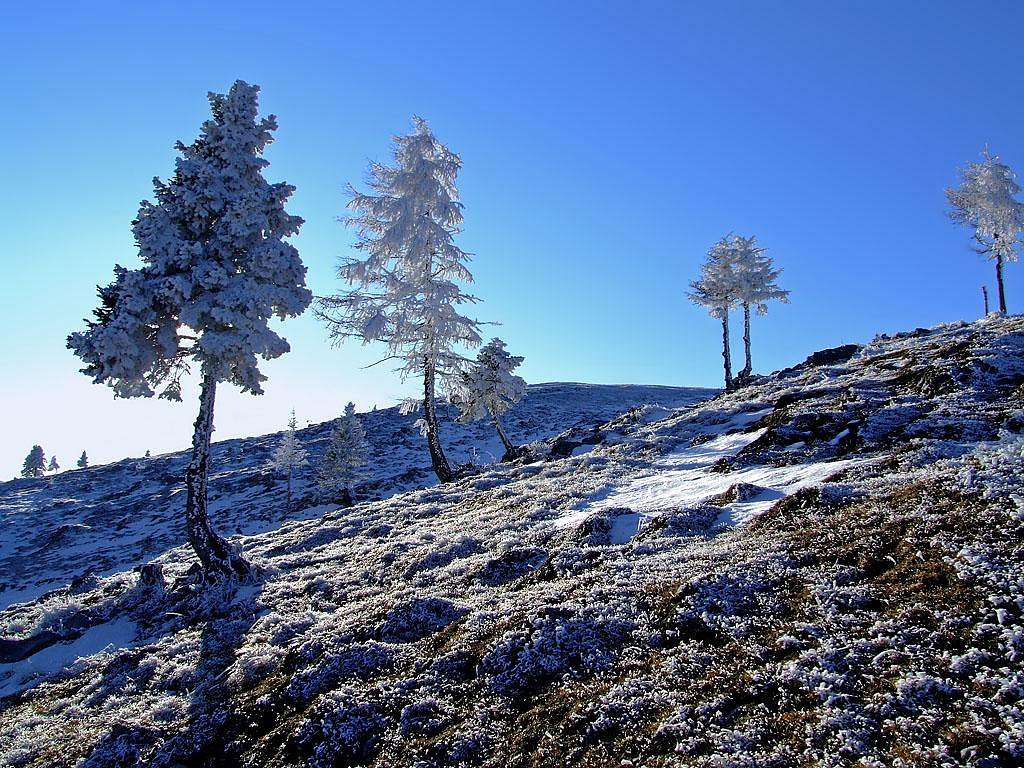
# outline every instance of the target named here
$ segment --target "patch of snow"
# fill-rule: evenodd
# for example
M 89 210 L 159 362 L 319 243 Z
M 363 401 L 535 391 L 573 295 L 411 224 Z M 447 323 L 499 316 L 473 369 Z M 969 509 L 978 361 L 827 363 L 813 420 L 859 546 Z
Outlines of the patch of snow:
M 554 522 L 556 528 L 572 527 L 599 510 L 617 507 L 625 507 L 638 511 L 644 511 L 671 506 L 670 502 L 660 505 L 658 500 L 672 495 L 666 488 L 686 488 L 687 484 L 704 479 L 710 467 L 721 459 L 731 457 L 764 434 L 764 429 L 746 433 L 736 431 L 720 435 L 704 443 L 670 454 L 652 465 L 655 475 L 646 475 L 634 481 L 619 491 L 614 491 L 602 500 L 567 514 Z M 753 423 L 771 410 L 742 415 L 720 426 L 718 431 L 723 431 L 741 424 Z M 724 487 L 701 495 L 689 503 L 694 503 L 727 489 L 731 483 L 727 483 Z M 712 483 L 729 475 L 710 473 Z M 690 495 L 684 492 L 682 497 L 690 499 Z M 638 520 L 633 533 L 640 527 Z M 687 504 L 677 504 L 673 506 L 687 506 Z
M 837 445 L 845 438 L 850 434 L 850 428 L 845 428 L 829 441 L 829 445 Z
M 46 677 L 67 668 L 79 659 L 92 656 L 106 650 L 115 650 L 128 647 L 135 638 L 137 630 L 136 624 L 127 618 L 122 617 L 93 627 L 71 642 L 52 645 L 19 662 L 0 665 L 0 698 L 35 686 Z
M 745 524 L 783 498 L 805 488 L 818 485 L 839 472 L 861 462 L 853 459 L 817 462 L 780 467 L 754 466 L 727 473 L 710 471 L 720 459 L 733 456 L 765 434 L 763 430 L 723 434 L 707 442 L 669 455 L 653 465 L 654 474 L 642 476 L 615 490 L 596 502 L 562 517 L 553 523 L 558 528 L 572 527 L 602 509 L 627 508 L 633 513 L 616 516 L 611 533 L 612 543 L 621 544 L 627 542 L 651 519 L 666 511 L 697 507 L 740 483 L 763 487 L 763 491 L 752 497 L 725 504 L 717 523 L 732 527 Z

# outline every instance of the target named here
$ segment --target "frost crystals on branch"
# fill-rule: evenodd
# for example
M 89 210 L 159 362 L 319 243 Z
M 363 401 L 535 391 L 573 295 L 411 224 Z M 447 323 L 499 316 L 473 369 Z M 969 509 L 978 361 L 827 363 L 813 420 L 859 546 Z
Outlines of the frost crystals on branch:
M 985 149 L 981 163 L 970 163 L 960 171 L 961 183 L 959 188 L 945 190 L 952 209 L 949 215 L 954 222 L 971 227 L 974 231 L 973 237 L 978 244 L 977 252 L 996 262 L 996 278 L 1000 314 L 1007 314 L 1003 280 L 1003 267 L 1005 262 L 1018 260 L 1020 237 L 1024 229 L 1024 204 L 1015 199 L 1021 188 L 1016 182 L 1014 172 Z
M 459 313 L 459 306 L 477 301 L 457 284 L 473 282 L 467 266 L 470 256 L 453 243 L 464 217 L 455 182 L 462 160 L 436 139 L 425 121 L 416 116 L 412 134 L 394 137 L 394 166 L 371 163 L 368 194 L 349 187 L 351 198 L 348 207 L 355 212 L 347 221 L 358 230 L 356 247 L 364 257 L 343 260 L 338 276 L 354 288 L 344 293 L 318 299 L 317 315 L 326 322 L 335 343 L 354 336 L 364 343 L 381 342 L 388 348 L 385 360 L 397 360 L 402 377 L 413 375 L 423 380 L 423 426 L 434 471 L 442 483 L 455 478 L 439 437 L 435 403 L 437 381 L 447 382 L 466 360 L 456 348 L 480 344 L 479 322 Z
M 721 321 L 722 327 L 724 379 L 726 391 L 734 388 L 729 341 L 729 311 L 736 306 L 738 301 L 737 289 L 735 237 L 728 235 L 713 245 L 701 270 L 701 279 L 691 282 L 691 291 L 687 294 L 689 299 L 696 304 L 707 309 L 711 316 Z
M 332 430 L 327 448 L 320 462 L 318 470 L 318 484 L 326 499 L 339 502 L 347 507 L 353 505 L 353 485 L 364 476 L 363 466 L 368 462 L 368 446 L 363 428 L 355 412 L 354 404 L 350 402 L 346 407 L 343 415 L 337 422 Z
M 525 396 L 527 389 L 526 381 L 512 372 L 523 362 L 524 357 L 512 356 L 506 351 L 504 342 L 498 338 L 494 338 L 479 351 L 477 358 L 468 368 L 457 376 L 450 399 L 459 409 L 459 423 L 467 423 L 484 418 L 492 419 L 505 449 L 505 460 L 515 457 L 516 451 L 503 429 L 500 416 Z
M 285 183 L 268 183 L 261 174 L 268 163 L 262 155 L 277 125 L 273 115 L 260 119 L 257 114 L 258 87 L 237 80 L 228 94 L 208 94 L 213 117 L 203 124 L 199 137 L 190 146 L 179 142 L 174 174 L 168 181 L 154 180 L 155 202 L 143 201 L 132 227 L 143 266 L 135 270 L 115 266 L 115 281 L 99 289 L 100 305 L 85 331 L 71 334 L 67 344 L 87 365 L 81 371 L 112 388 L 116 397 L 159 397 L 181 400 L 181 379 L 195 362 L 201 374 L 199 414 L 195 422 L 192 458 L 186 472 L 186 531 L 206 577 L 250 575 L 252 567 L 231 544 L 212 530 L 207 511 L 207 483 L 216 386 L 225 380 L 252 394 L 262 394 L 258 358 L 273 359 L 289 351 L 288 343 L 268 326 L 269 319 L 300 315 L 313 298 L 305 285 L 305 270 L 298 253 L 285 239 L 298 231 L 303 219 L 286 213 L 284 205 L 295 188 Z
M 271 461 L 272 470 L 276 473 L 285 476 L 287 480 L 287 490 L 286 513 L 292 509 L 292 485 L 294 473 L 308 463 L 308 454 L 299 444 L 296 433 L 297 423 L 294 410 L 292 410 L 288 423 L 288 428 L 275 451 Z

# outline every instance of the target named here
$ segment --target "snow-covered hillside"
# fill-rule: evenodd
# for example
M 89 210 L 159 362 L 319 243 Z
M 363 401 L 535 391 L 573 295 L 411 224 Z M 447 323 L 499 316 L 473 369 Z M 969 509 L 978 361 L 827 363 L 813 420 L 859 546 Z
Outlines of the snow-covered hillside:
M 1024 440 L 1024 317 L 990 317 L 828 350 L 734 392 L 676 410 L 637 407 L 593 430 L 589 424 L 623 408 L 615 396 L 585 415 L 576 410 L 600 390 L 557 387 L 530 394 L 536 421 L 509 424 L 518 439 L 575 428 L 535 449 L 536 460 L 494 465 L 456 484 L 427 487 L 421 441 L 411 429 L 376 449 L 392 463 L 373 492 L 381 498 L 346 509 L 309 509 L 301 519 L 278 524 L 281 489 L 262 486 L 268 439 L 220 445 L 216 515 L 222 529 L 250 531 L 238 542 L 263 573 L 256 583 L 214 593 L 193 591 L 185 574 L 192 561 L 183 546 L 157 557 L 164 570 L 130 570 L 174 542 L 166 532 L 182 458 L 166 458 L 160 475 L 147 476 L 144 461 L 62 476 L 57 481 L 4 486 L 5 527 L 20 526 L 4 540 L 4 582 L 37 593 L 45 580 L 75 577 L 92 558 L 103 572 L 1 612 L 0 763 L 7 765 L 549 766 L 1010 766 L 1024 761 Z M 484 433 L 466 432 L 460 443 L 463 457 Z M 91 516 L 120 523 L 96 535 Z M 53 530 L 60 509 L 68 509 L 68 528 Z M 156 508 L 162 522 L 133 528 Z M 303 432 L 314 451 L 323 430 Z
M 184 474 L 190 453 L 184 452 L 143 459 L 131 459 L 36 479 L 22 479 L 0 484 L 0 609 L 91 574 L 103 576 L 146 562 L 183 541 Z M 300 430 L 297 435 L 311 457 L 312 469 L 296 476 L 294 507 L 302 511 L 285 515 L 285 485 L 268 467 L 281 433 L 214 444 L 209 506 L 217 528 L 227 534 L 250 535 L 278 528 L 286 520 L 321 515 L 313 469 L 327 444 L 332 421 Z M 528 397 L 506 415 L 509 437 L 521 444 L 549 438 L 571 428 L 592 428 L 640 404 L 675 409 L 713 396 L 715 390 L 653 386 L 623 386 L 556 383 L 531 386 Z M 418 415 L 402 415 L 395 406 L 359 415 L 372 448 L 367 480 L 360 487 L 361 498 L 378 499 L 436 483 L 420 432 L 414 425 Z M 455 424 L 455 408 L 440 408 L 443 435 L 453 462 L 494 463 L 504 452 L 492 423 Z

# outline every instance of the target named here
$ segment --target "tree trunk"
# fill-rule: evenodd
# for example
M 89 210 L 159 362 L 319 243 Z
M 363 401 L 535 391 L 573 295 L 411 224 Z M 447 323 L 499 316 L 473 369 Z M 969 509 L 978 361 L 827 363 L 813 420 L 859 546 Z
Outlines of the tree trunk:
M 429 357 L 425 359 L 424 376 L 424 419 L 426 423 L 427 431 L 426 436 L 433 469 L 440 482 L 446 483 L 454 480 L 454 474 L 444 453 L 439 437 L 439 433 L 436 415 L 435 394 L 435 373 L 433 361 Z
M 289 467 L 287 479 L 287 489 L 286 514 L 289 513 L 292 507 L 292 474 L 293 470 Z
M 731 358 L 729 336 L 728 311 L 722 313 L 723 360 L 724 366 L 725 388 L 727 392 L 733 389 L 733 383 L 731 367 Z
M 999 312 L 1004 315 L 1007 314 L 1007 310 L 1004 291 L 1003 274 L 1003 258 L 1001 254 L 997 254 L 996 265 L 996 271 L 999 305 Z
M 743 338 L 744 342 L 745 362 L 744 369 L 739 373 L 740 378 L 745 378 L 751 374 L 752 370 L 750 332 L 750 305 L 747 301 L 743 303 L 744 319 L 744 334 Z
M 216 379 L 207 372 L 202 381 L 200 399 L 200 409 L 194 427 L 192 458 L 186 471 L 186 527 L 188 540 L 199 559 L 205 576 L 248 577 L 252 574 L 252 567 L 230 543 L 215 533 L 209 521 L 207 503 L 207 485 L 216 385 Z
M 504 430 L 499 417 L 491 409 L 491 415 L 500 438 L 507 454 L 513 451 L 513 446 L 509 440 Z
M 354 506 L 354 502 L 352 494 L 350 488 L 347 487 L 342 490 L 340 498 L 340 502 L 342 506 L 348 508 Z
M 988 294 L 987 287 L 983 285 L 982 288 L 984 307 L 984 315 L 987 317 L 990 311 Z

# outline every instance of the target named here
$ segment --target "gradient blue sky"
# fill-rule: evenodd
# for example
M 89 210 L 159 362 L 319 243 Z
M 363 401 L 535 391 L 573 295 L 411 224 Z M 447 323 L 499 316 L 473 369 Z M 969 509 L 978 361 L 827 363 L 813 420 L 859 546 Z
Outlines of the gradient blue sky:
M 473 253 L 480 318 L 502 322 L 497 332 L 526 360 L 527 379 L 718 385 L 720 360 L 716 324 L 682 297 L 710 243 L 730 230 L 756 234 L 782 267 L 794 301 L 755 321 L 755 367 L 763 371 L 791 364 L 817 348 L 980 314 L 980 284 L 993 282 L 992 268 L 969 250 L 968 234 L 946 220 L 943 190 L 987 142 L 1012 165 L 1024 169 L 1024 83 L 1019 34 L 1024 15 L 1021 2 L 407 3 L 6 3 L 0 14 L 0 117 L 3 123 L 0 246 L 1 399 L 6 410 L 0 476 L 13 475 L 34 441 L 69 465 L 84 447 L 98 462 L 187 446 L 195 402 L 118 401 L 80 375 L 63 339 L 93 307 L 95 284 L 109 280 L 113 263 L 136 264 L 129 225 L 154 176 L 170 174 L 175 140 L 191 140 L 208 111 L 204 94 L 242 78 L 262 85 L 262 110 L 278 114 L 280 125 L 267 176 L 298 186 L 289 209 L 307 220 L 297 243 L 316 294 L 335 290 L 334 263 L 353 238 L 335 219 L 344 211 L 343 184 L 363 180 L 368 159 L 387 159 L 391 134 L 407 130 L 410 114 L 422 114 L 465 162 L 460 186 L 467 213 L 461 245 Z M 277 430 L 294 404 L 301 422 L 333 418 L 350 398 L 361 408 L 388 404 L 413 389 L 384 369 L 362 370 L 375 351 L 352 346 L 334 350 L 309 314 L 284 326 L 294 352 L 264 368 L 271 378 L 263 399 L 225 392 L 218 402 L 218 438 Z M 1020 266 L 1011 264 L 1006 281 L 1011 312 L 1022 306 Z

